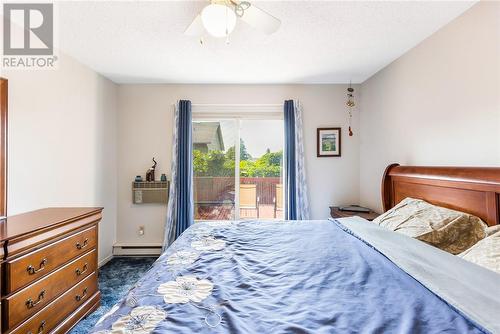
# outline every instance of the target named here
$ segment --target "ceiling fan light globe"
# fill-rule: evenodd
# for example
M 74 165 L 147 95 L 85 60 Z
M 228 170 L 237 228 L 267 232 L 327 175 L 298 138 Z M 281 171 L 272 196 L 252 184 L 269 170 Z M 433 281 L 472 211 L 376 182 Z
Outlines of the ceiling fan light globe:
M 218 4 L 210 4 L 203 9 L 201 13 L 201 17 L 203 25 L 209 34 L 215 37 L 225 37 L 231 33 L 234 29 L 236 24 L 236 15 L 232 9 L 224 5 Z

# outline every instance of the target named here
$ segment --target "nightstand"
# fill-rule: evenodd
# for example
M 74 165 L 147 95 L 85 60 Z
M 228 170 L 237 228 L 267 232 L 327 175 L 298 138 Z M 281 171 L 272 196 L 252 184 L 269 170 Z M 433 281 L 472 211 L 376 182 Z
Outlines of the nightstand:
M 359 212 L 351 211 L 342 211 L 338 209 L 340 208 L 331 205 L 330 210 L 330 214 L 332 218 L 339 218 L 355 216 L 359 216 L 367 220 L 371 221 L 381 214 L 378 213 L 373 211 L 371 211 L 368 213 Z

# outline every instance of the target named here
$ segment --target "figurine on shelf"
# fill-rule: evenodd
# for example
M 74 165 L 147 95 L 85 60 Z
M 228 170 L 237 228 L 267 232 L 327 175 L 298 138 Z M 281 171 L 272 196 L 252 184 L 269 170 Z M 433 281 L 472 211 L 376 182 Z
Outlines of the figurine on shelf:
M 149 182 L 155 181 L 155 170 L 157 163 L 155 160 L 154 156 L 152 160 L 154 164 L 152 167 L 148 169 L 148 171 L 146 173 L 146 181 Z

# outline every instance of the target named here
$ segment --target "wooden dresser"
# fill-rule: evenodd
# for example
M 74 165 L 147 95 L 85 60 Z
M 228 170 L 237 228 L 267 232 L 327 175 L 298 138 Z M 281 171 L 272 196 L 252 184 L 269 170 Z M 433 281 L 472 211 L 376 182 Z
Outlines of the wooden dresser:
M 66 333 L 83 317 L 97 308 L 100 302 L 97 278 L 97 260 L 98 224 L 101 219 L 102 208 L 49 208 L 9 217 L 0 223 L 1 265 L 1 333 L 28 334 Z

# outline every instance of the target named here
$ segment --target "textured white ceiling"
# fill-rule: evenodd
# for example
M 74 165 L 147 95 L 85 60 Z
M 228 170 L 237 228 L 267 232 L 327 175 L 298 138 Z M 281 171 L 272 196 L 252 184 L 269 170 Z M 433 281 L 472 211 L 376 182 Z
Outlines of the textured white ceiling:
M 61 49 L 98 72 L 118 83 L 331 83 L 362 82 L 473 5 L 472 1 L 415 2 L 411 1 L 391 2 L 273 1 L 254 1 L 258 6 L 282 20 L 282 25 L 277 33 L 267 36 L 239 21 L 228 46 L 223 40 L 205 39 L 205 44 L 201 47 L 197 39 L 183 35 L 183 31 L 207 2 L 201 1 L 168 1 L 134 2 L 101 1 L 95 2 L 58 2 L 60 45 Z

